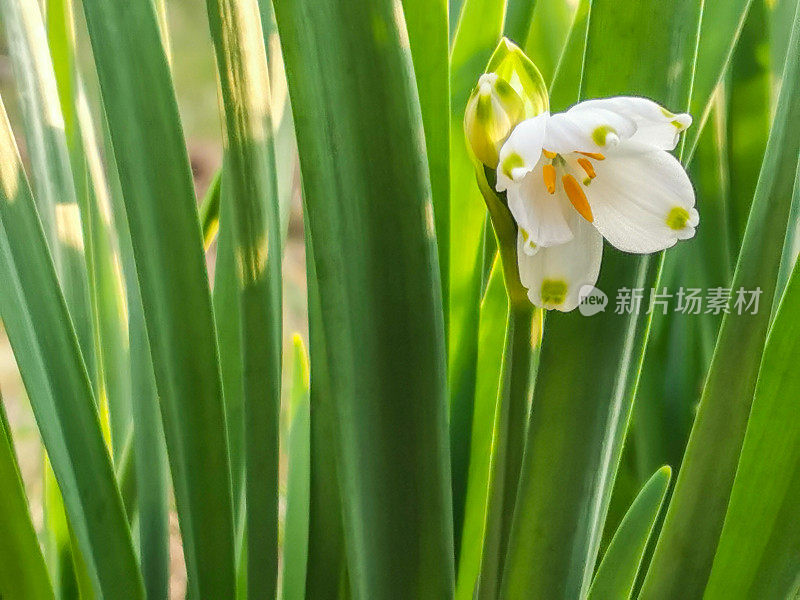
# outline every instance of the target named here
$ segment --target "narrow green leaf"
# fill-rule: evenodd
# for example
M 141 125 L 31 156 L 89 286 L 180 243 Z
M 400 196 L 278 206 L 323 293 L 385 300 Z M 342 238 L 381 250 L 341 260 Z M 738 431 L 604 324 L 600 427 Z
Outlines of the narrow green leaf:
M 725 82 L 726 96 L 728 104 L 728 158 L 730 178 L 730 207 L 729 216 L 733 233 L 732 248 L 737 256 L 744 234 L 769 134 L 771 117 L 770 70 L 766 58 L 770 44 L 767 29 L 766 9 L 763 2 L 757 1 L 752 4 L 738 44 L 732 57 L 728 77 Z
M 306 596 L 305 592 L 308 549 L 310 476 L 310 428 L 309 373 L 308 360 L 303 342 L 299 335 L 294 335 L 293 372 L 289 410 L 289 431 L 287 444 L 288 456 L 288 470 L 286 496 L 286 510 L 282 562 L 282 600 L 303 600 Z
M 579 99 L 586 43 L 589 21 L 590 0 L 580 0 L 574 15 L 570 31 L 556 68 L 550 87 L 550 98 L 551 110 L 555 112 L 565 110 Z
M 504 598 L 574 598 L 586 593 L 594 568 L 617 467 L 619 462 L 646 338 L 649 318 L 645 307 L 637 314 L 619 315 L 611 308 L 588 319 L 578 312 L 548 314 L 533 402 L 517 505 L 502 585 Z M 698 0 L 638 1 L 593 0 L 589 22 L 583 73 L 583 96 L 589 98 L 628 94 L 647 96 L 677 111 L 688 105 L 701 4 Z M 662 257 L 626 255 L 606 246 L 598 286 L 613 300 L 619 288 L 654 288 Z
M 695 126 L 686 133 L 686 159 L 690 160 L 693 155 L 712 105 L 712 98 L 714 91 L 720 83 L 731 59 L 738 40 L 746 21 L 753 0 L 730 0 L 721 2 L 705 2 L 703 11 L 697 59 L 689 113 L 695 118 Z M 756 0 L 756 4 L 763 4 L 763 0 Z
M 94 374 L 94 342 L 84 248 L 83 226 L 72 177 L 64 129 L 65 123 L 59 104 L 59 98 L 40 8 L 37 0 L 1 0 L 0 12 L 5 28 L 22 110 L 27 152 L 30 157 L 32 181 L 36 203 L 66 302 L 76 330 L 81 351 L 89 373 Z
M 204 249 L 207 251 L 216 238 L 219 231 L 220 211 L 220 191 L 221 185 L 222 169 L 220 168 L 215 174 L 200 204 L 199 215 L 203 238 Z
M 107 450 L 87 373 L 45 239 L 43 230 L 24 174 L 4 107 L 0 104 L 0 278 L 5 283 L 0 289 L 0 311 L 45 445 L 61 489 L 70 522 L 88 564 L 96 594 L 111 597 L 142 598 L 143 590 L 129 529 Z
M 27 499 L 2 399 L 0 397 L 0 481 L 4 482 L 0 488 L 0 567 L 0 597 L 12 599 L 40 600 L 53 599 L 54 595 L 50 580 L 29 511 Z
M 350 597 L 349 586 L 346 577 L 346 566 L 341 497 L 338 480 L 339 469 L 337 453 L 332 451 L 339 437 L 336 410 L 331 392 L 330 372 L 328 367 L 320 301 L 311 235 L 305 213 L 305 228 L 306 268 L 308 280 L 309 331 L 311 361 L 313 368 L 310 384 L 310 484 L 308 550 L 305 593 L 307 598 L 323 600 L 336 600 Z
M 394 597 L 450 597 L 454 587 L 452 521 L 446 421 L 446 381 L 444 331 L 434 224 L 424 149 L 423 129 L 410 58 L 395 6 L 388 0 L 279 0 L 275 4 L 295 117 L 306 207 L 318 285 L 320 324 L 323 328 L 331 400 L 339 428 L 334 449 L 338 464 L 350 588 L 355 599 Z
M 247 595 L 253 598 L 268 598 L 276 595 L 278 568 L 278 441 L 281 376 L 281 245 L 270 104 L 269 74 L 257 0 L 208 0 L 209 21 L 215 48 L 226 127 L 225 182 L 232 207 L 240 316 L 244 402 L 245 490 L 247 545 Z
M 452 487 L 456 553 L 460 552 L 460 533 L 464 515 L 476 374 L 479 318 L 482 281 L 484 223 L 486 219 L 485 203 L 475 183 L 474 167 L 468 153 L 463 126 L 464 113 L 471 89 L 485 68 L 501 36 L 506 6 L 505 0 L 465 0 L 452 47 L 450 63 L 450 231 L 457 234 L 457 252 L 451 252 L 449 258 L 449 305 L 444 305 L 448 315 L 448 359 Z
M 443 305 L 447 307 L 449 290 L 448 275 L 450 231 L 450 180 L 449 176 L 450 162 L 450 74 L 447 0 L 403 0 L 404 13 L 408 32 L 424 127 L 435 223 L 442 290 Z
M 458 562 L 456 600 L 472 600 L 479 575 L 484 536 L 490 461 L 494 426 L 494 419 L 503 353 L 505 325 L 507 319 L 508 303 L 499 259 L 495 259 L 486 291 L 481 304 L 477 365 L 477 373 L 470 453 L 468 481 L 465 505 L 465 514 L 462 532 L 462 546 Z
M 504 21 L 503 35 L 511 40 L 521 47 L 524 47 L 529 32 L 535 6 L 537 4 L 536 0 L 508 0 L 506 13 Z
M 552 82 L 560 58 L 563 52 L 571 30 L 578 4 L 574 5 L 566 0 L 550 0 L 535 3 L 530 28 L 527 34 L 524 49 L 525 53 L 537 67 L 548 85 Z
M 770 308 L 775 290 L 800 149 L 800 63 L 790 58 L 786 63 L 781 94 L 731 290 L 761 290 L 759 312 L 733 310 L 724 317 L 697 415 L 664 524 L 642 592 L 642 598 L 699 597 L 705 587 L 722 527 L 749 414 L 770 317 Z M 800 50 L 800 9 L 796 15 L 789 55 L 795 57 Z
M 789 598 L 796 592 L 797 574 L 800 569 L 800 528 L 795 517 L 797 496 L 800 492 L 800 424 L 797 418 L 796 400 L 800 391 L 800 372 L 795 364 L 800 351 L 800 266 L 795 268 L 766 343 L 754 399 L 725 521 L 704 598 L 711 600 L 730 598 L 736 596 L 758 598 Z
M 594 577 L 588 596 L 588 600 L 626 600 L 632 596 L 634 585 L 648 541 L 653 531 L 659 513 L 665 497 L 671 476 L 671 468 L 664 466 L 654 473 L 641 490 L 625 515 L 612 540 Z
M 168 67 L 154 6 L 149 1 L 124 5 L 101 0 L 83 0 L 83 5 L 111 134 L 134 251 L 146 324 L 162 411 L 187 567 L 189 594 L 195 597 L 234 597 L 233 521 L 229 461 L 225 432 L 221 385 L 209 290 L 191 176 Z
M 660 465 L 665 463 L 677 469 L 680 464 L 695 414 L 695 408 L 711 358 L 722 315 L 681 313 L 673 307 L 666 315 L 662 310 L 654 311 L 650 337 L 638 387 L 633 419 L 632 436 L 634 440 L 638 483 L 642 482 Z M 730 196 L 725 139 L 726 131 L 724 98 L 720 93 L 704 130 L 689 168 L 703 222 L 692 243 L 679 245 L 666 254 L 664 268 L 659 286 L 674 295 L 682 288 L 706 290 L 718 287 L 730 288 L 734 261 L 731 249 L 731 229 L 729 221 Z

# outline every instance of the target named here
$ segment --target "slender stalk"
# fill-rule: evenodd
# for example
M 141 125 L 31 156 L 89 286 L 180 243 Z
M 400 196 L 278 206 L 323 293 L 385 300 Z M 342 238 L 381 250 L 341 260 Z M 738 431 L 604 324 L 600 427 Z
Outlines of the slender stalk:
M 489 179 L 494 175 L 488 170 L 477 170 L 478 182 L 487 205 L 496 237 L 509 304 L 506 333 L 495 415 L 487 510 L 478 598 L 484 600 L 497 599 L 514 509 L 525 441 L 527 417 L 531 390 L 531 365 L 535 344 L 533 332 L 534 317 L 541 319 L 541 313 L 534 309 L 520 280 L 517 262 L 517 227 L 506 205 L 494 192 Z
M 534 311 L 533 306 L 527 301 L 514 300 L 510 300 L 499 391 L 495 415 L 495 421 L 490 468 L 489 495 L 478 598 L 484 600 L 497 598 L 511 521 L 516 501 L 517 487 L 524 448 L 525 426 L 530 393 L 531 365 L 533 346 L 531 334 Z

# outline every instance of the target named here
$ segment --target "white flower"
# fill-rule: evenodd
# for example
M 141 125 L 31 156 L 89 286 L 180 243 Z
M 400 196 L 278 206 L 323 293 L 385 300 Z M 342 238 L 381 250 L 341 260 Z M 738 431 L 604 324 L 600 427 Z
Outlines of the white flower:
M 678 240 L 692 238 L 699 221 L 692 185 L 682 166 L 668 151 L 675 149 L 681 132 L 692 123 L 689 114 L 674 114 L 648 99 L 633 96 L 583 101 L 565 112 L 552 115 L 545 113 L 519 123 L 500 150 L 496 189 L 507 192 L 508 206 L 519 227 L 518 249 L 520 278 L 534 305 L 568 312 L 578 306 L 580 289 L 597 281 L 602 255 L 602 237 L 621 251 L 635 253 L 651 253 L 673 246 Z

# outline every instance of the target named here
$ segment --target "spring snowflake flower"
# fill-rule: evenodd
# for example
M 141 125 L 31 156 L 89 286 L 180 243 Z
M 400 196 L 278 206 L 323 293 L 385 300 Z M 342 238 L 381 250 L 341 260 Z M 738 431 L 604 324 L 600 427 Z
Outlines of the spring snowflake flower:
M 603 238 L 620 250 L 632 253 L 653 253 L 672 246 L 679 240 L 691 238 L 699 221 L 693 187 L 681 164 L 668 152 L 675 148 L 681 132 L 692 123 L 689 114 L 673 114 L 649 99 L 634 97 L 616 97 L 581 102 L 565 112 L 551 115 L 546 112 L 517 124 L 499 152 L 496 189 L 507 194 L 508 207 L 518 225 L 518 263 L 521 280 L 534 304 L 543 308 L 571 311 L 580 303 L 580 289 L 596 283 L 601 265 Z

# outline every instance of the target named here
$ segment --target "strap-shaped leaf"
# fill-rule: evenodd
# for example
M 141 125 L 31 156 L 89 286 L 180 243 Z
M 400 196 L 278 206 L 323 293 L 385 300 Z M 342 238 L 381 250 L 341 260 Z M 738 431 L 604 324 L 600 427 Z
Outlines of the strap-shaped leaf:
M 111 597 L 142 598 L 144 591 L 125 514 L 101 428 L 87 373 L 45 239 L 44 234 L 18 154 L 4 108 L 0 105 L 0 281 L 0 311 L 35 414 L 40 431 L 63 495 L 67 512 L 81 551 L 87 562 L 97 594 Z
M 278 571 L 278 428 L 281 381 L 281 244 L 270 99 L 269 76 L 257 0 L 208 0 L 208 17 L 215 47 L 226 126 L 225 199 L 231 203 L 234 228 L 237 292 L 240 320 L 244 420 L 247 589 L 250 598 L 271 598 L 276 594 Z
M 154 5 L 150 2 L 119 3 L 102 0 L 83 0 L 83 4 L 120 180 L 132 241 L 168 449 L 187 566 L 189 592 L 193 597 L 228 598 L 234 595 L 234 547 L 230 473 L 217 348 L 208 280 L 189 164 L 170 75 Z
M 626 600 L 631 597 L 638 572 L 649 540 L 665 497 L 671 476 L 671 469 L 665 466 L 656 471 L 643 487 L 626 513 L 611 541 L 593 579 L 588 596 L 588 600 Z
M 330 394 L 339 429 L 334 450 L 337 459 L 350 587 L 354 598 L 415 597 L 449 597 L 454 591 L 452 520 L 446 433 L 446 388 L 444 329 L 430 189 L 425 165 L 422 120 L 405 36 L 398 20 L 397 4 L 386 0 L 278 0 L 275 5 L 295 118 L 308 220 L 317 278 L 320 317 L 324 342 Z
M 800 51 L 800 10 L 798 6 L 780 97 L 732 285 L 734 293 L 740 289 L 760 292 L 758 311 L 734 311 L 724 317 L 697 414 L 662 530 L 642 591 L 642 599 L 670 598 L 677 594 L 690 597 L 701 595 L 707 581 L 726 511 L 749 415 L 770 318 L 791 202 L 800 150 L 800 63 L 795 59 Z

